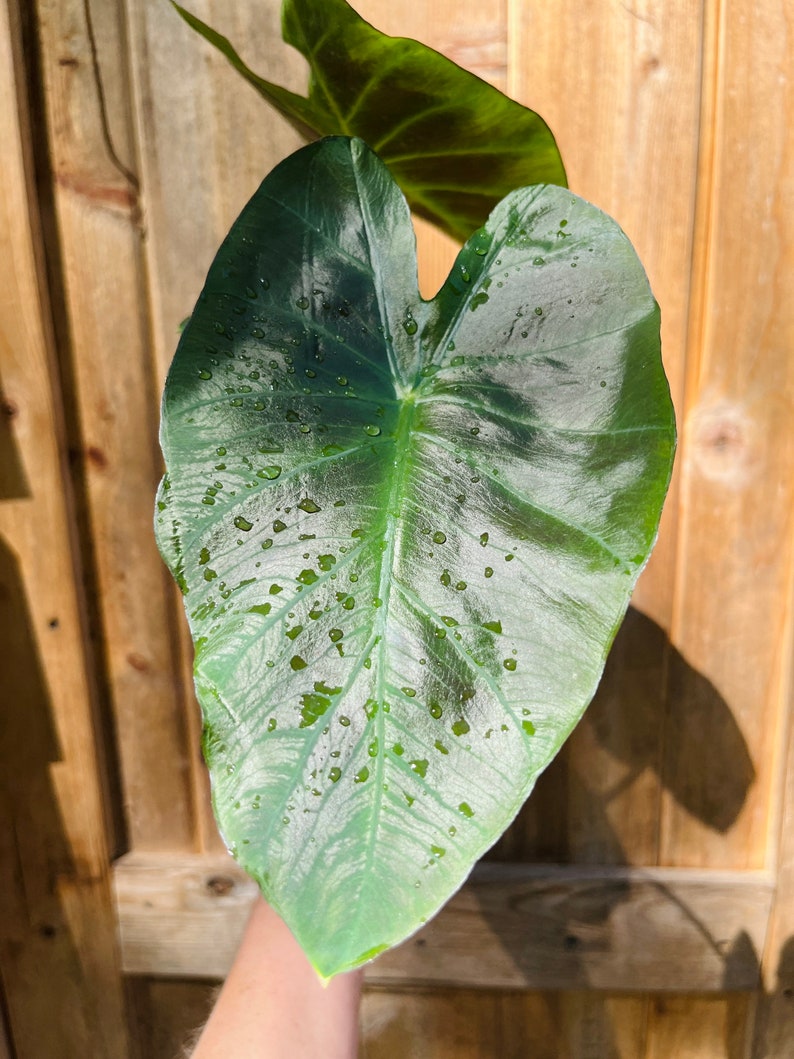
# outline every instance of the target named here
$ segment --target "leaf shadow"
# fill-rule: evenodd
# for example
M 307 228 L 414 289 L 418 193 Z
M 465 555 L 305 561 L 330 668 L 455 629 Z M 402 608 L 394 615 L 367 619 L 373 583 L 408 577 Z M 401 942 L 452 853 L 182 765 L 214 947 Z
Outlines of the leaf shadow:
M 0 956 L 8 972 L 4 977 L 6 1006 L 12 1037 L 17 1030 L 21 1040 L 40 1043 L 44 1054 L 53 1022 L 80 1004 L 79 953 L 61 891 L 67 892 L 76 869 L 54 786 L 52 766 L 62 758 L 47 681 L 38 651 L 36 632 L 27 598 L 23 574 L 16 554 L 0 535 L 0 631 L 3 641 L 3 692 L 5 705 L 0 726 L 0 871 Z M 58 636 L 59 620 L 54 614 L 49 623 L 49 635 Z M 46 991 L 39 986 L 43 975 L 50 982 Z M 59 998 L 53 1011 L 53 998 Z
M 782 947 L 778 961 L 774 983 L 769 991 L 763 994 L 758 1003 L 752 1059 L 774 1059 L 791 1053 L 792 1031 L 794 1024 L 794 935 L 787 938 Z M 736 1059 L 745 1059 L 746 1053 L 736 1050 Z M 735 1059 L 731 1053 L 729 1059 Z
M 726 700 L 704 675 L 697 672 L 669 642 L 664 629 L 631 607 L 611 652 L 600 687 L 578 731 L 541 778 L 535 791 L 509 830 L 487 856 L 487 860 L 533 863 L 581 864 L 586 874 L 588 867 L 625 865 L 638 854 L 625 848 L 610 819 L 610 800 L 626 791 L 647 769 L 655 773 L 660 787 L 691 815 L 716 833 L 725 833 L 738 818 L 755 775 L 747 744 Z M 610 882 L 585 883 L 570 890 L 563 886 L 551 902 L 546 895 L 541 910 L 518 897 L 517 917 L 497 910 L 493 900 L 481 899 L 481 912 L 531 989 L 544 978 L 538 960 L 545 960 L 552 973 L 545 988 L 587 989 L 588 1020 L 593 1020 L 603 1057 L 620 1055 L 607 1004 L 599 1003 L 591 970 L 609 947 L 613 921 L 620 906 L 632 900 L 632 886 L 617 877 Z M 712 937 L 693 911 L 682 907 L 677 896 L 666 891 L 659 896 L 678 905 L 688 928 L 702 937 L 715 960 L 721 961 L 724 990 L 745 989 L 760 976 L 759 957 L 749 936 L 741 932 L 727 944 Z M 560 1033 L 567 1032 L 553 993 L 545 994 L 551 1018 L 560 1017 Z M 651 834 L 648 847 L 654 848 L 657 836 Z
M 688 813 L 716 832 L 725 833 L 737 819 L 756 774 L 747 745 L 729 706 L 715 686 L 687 662 L 681 653 L 670 644 L 664 629 L 637 610 L 630 607 L 607 663 L 602 683 L 586 715 L 587 723 L 600 746 L 629 768 L 628 782 L 646 768 L 656 769 L 662 785 Z

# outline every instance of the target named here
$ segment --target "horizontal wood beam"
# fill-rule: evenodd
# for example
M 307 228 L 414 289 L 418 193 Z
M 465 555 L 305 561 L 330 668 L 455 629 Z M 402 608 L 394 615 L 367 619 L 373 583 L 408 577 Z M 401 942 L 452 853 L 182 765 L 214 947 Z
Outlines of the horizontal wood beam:
M 437 917 L 414 936 L 367 967 L 367 982 L 395 987 L 458 986 L 504 989 L 581 989 L 627 992 L 708 993 L 756 989 L 773 892 L 772 876 L 762 872 L 648 868 L 599 868 L 487 863 L 477 866 L 466 884 Z M 115 864 L 115 887 L 123 966 L 125 973 L 188 978 L 222 978 L 229 970 L 257 887 L 229 857 L 132 853 Z

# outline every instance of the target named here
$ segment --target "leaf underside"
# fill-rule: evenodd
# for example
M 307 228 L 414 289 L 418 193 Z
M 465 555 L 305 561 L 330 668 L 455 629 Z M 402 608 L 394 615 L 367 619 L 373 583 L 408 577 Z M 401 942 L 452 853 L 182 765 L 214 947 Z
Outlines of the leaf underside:
M 215 46 L 257 91 L 307 137 L 342 134 L 363 138 L 386 162 L 413 209 L 461 241 L 482 224 L 496 204 L 513 188 L 542 183 L 566 184 L 565 172 L 552 132 L 537 114 L 509 98 L 492 86 L 416 40 L 386 36 L 362 19 L 345 0 L 285 0 L 283 7 L 283 38 L 308 60 L 311 74 L 307 98 L 259 77 L 245 64 L 228 39 L 176 4 L 177 11 L 194 30 Z
M 334 138 L 304 148 L 271 172 L 244 210 L 215 258 L 196 309 L 183 334 L 166 386 L 161 438 L 168 471 L 158 496 L 157 541 L 183 592 L 196 649 L 195 680 L 205 719 L 204 750 L 212 775 L 215 811 L 228 845 L 288 924 L 323 977 L 354 967 L 414 932 L 459 887 L 475 861 L 502 833 L 589 703 L 636 579 L 652 548 L 674 454 L 674 422 L 660 356 L 658 311 L 637 258 L 621 230 L 601 212 L 560 187 L 524 188 L 509 195 L 461 251 L 448 280 L 432 302 L 418 295 L 414 238 L 408 207 L 383 164 L 360 141 Z

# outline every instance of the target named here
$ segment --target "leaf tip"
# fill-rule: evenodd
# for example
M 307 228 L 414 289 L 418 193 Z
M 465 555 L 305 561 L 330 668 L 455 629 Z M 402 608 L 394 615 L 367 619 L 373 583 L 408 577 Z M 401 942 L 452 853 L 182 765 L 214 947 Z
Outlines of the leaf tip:
M 327 986 L 336 976 L 358 970 L 391 947 L 390 943 L 384 942 L 368 949 L 355 957 L 349 958 L 342 954 L 329 953 L 322 956 L 317 956 L 307 953 L 309 960 L 323 987 Z

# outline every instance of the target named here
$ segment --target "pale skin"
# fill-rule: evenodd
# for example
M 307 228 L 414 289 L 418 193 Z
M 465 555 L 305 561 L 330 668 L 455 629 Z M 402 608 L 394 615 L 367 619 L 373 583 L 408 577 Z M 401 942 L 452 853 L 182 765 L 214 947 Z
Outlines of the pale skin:
M 325 987 L 285 924 L 260 897 L 254 905 L 240 948 L 210 1017 L 192 1054 L 192 1059 L 314 1059 L 356 1059 L 358 1051 L 358 1014 L 363 972 L 357 971 L 336 975 Z

